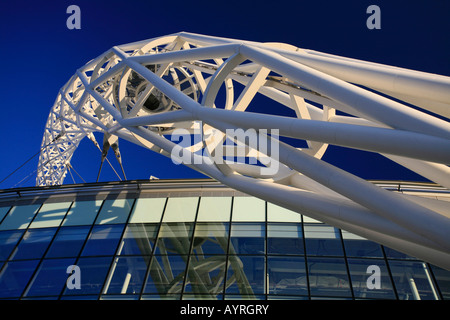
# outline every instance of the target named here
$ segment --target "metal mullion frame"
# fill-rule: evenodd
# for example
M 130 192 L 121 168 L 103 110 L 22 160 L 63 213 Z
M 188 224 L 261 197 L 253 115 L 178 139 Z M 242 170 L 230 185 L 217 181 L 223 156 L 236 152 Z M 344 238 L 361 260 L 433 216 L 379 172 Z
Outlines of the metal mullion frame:
M 83 245 L 82 245 L 78 255 L 75 260 L 74 265 L 78 265 L 77 264 L 81 257 L 82 253 L 91 234 L 94 226 L 95 226 L 95 222 L 103 207 L 104 203 L 106 199 L 104 199 L 98 210 L 95 218 L 91 224 L 89 230 L 85 239 Z M 59 295 L 58 300 L 61 300 L 62 296 L 64 296 L 64 292 L 66 288 L 65 285 L 62 289 L 60 294 Z M 81 225 L 79 226 L 84 226 L 82 225 Z
M 144 290 L 148 282 L 148 278 L 150 277 L 151 265 L 153 263 L 154 255 L 155 257 L 155 252 L 159 238 L 161 227 L 164 216 L 168 202 L 169 198 L 169 196 L 167 196 L 165 202 L 161 215 L 156 234 L 155 239 L 155 243 L 152 249 L 152 253 L 151 253 L 149 262 L 141 290 L 139 295 L 139 299 L 142 299 L 142 297 L 145 293 L 144 294 Z
M 21 298 L 24 298 L 25 293 L 30 289 L 36 275 L 39 269 L 42 264 L 44 259 L 46 260 L 59 259 L 67 259 L 70 257 L 60 258 L 50 258 L 46 259 L 46 255 L 54 241 L 54 240 L 62 226 L 63 222 L 74 203 L 74 201 L 72 201 L 60 223 L 58 227 L 56 227 L 56 230 L 52 238 L 42 256 L 32 275 L 25 288 L 21 295 Z M 49 229 L 54 227 L 45 227 L 43 228 L 35 228 L 38 229 Z M 42 207 L 44 203 L 41 206 L 40 210 Z M 38 213 L 37 211 L 36 215 L 36 217 Z M 30 225 L 31 227 L 31 221 L 30 223 L 29 227 Z
M 105 288 L 106 284 L 112 277 L 114 275 L 115 269 L 115 267 L 113 271 L 113 265 L 114 267 L 116 263 L 116 259 L 119 259 L 118 255 L 119 256 L 121 252 L 123 244 L 123 237 L 127 228 L 129 219 L 131 218 L 132 212 L 134 208 L 137 198 L 132 198 L 130 199 L 134 199 L 132 204 L 122 231 L 122 233 L 114 255 L 113 254 L 113 259 L 107 274 L 107 276 L 101 290 L 100 291 L 98 299 L 98 300 L 104 295 L 108 295 L 103 291 L 109 289 L 109 283 L 107 288 Z M 121 225 L 119 224 L 114 224 L 117 225 Z M 127 198 L 125 199 L 129 199 L 131 198 Z M 110 273 L 113 272 L 112 274 Z

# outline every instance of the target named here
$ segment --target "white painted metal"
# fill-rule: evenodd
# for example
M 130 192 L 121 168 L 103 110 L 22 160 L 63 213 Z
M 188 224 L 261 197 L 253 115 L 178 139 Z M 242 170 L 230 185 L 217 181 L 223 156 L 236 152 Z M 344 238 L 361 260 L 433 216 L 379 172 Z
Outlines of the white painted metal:
M 322 161 L 322 157 L 329 144 L 378 153 L 418 173 L 444 187 L 450 188 L 450 111 L 450 78 L 442 76 L 371 63 L 298 48 L 285 44 L 251 42 L 181 32 L 171 35 L 114 47 L 79 69 L 61 89 L 47 121 L 38 168 L 37 185 L 57 185 L 63 183 L 70 160 L 80 141 L 87 136 L 94 141 L 93 133 L 98 132 L 119 137 L 170 157 L 172 153 L 181 147 L 170 139 L 181 128 L 196 136 L 195 142 L 182 149 L 189 166 L 231 187 L 312 217 L 446 268 L 450 270 L 450 207 L 446 201 L 421 198 L 391 192 Z M 278 129 L 279 135 L 304 141 L 302 147 L 281 143 L 277 143 L 279 154 L 264 154 L 265 158 L 279 165 L 279 170 L 270 174 L 261 174 L 263 166 L 235 160 L 220 161 L 219 148 L 227 137 L 227 129 L 255 130 L 259 139 L 267 145 L 278 140 L 265 136 L 263 130 Z M 247 144 L 247 154 L 263 155 L 265 150 L 229 135 L 241 146 Z M 410 103 L 416 103 L 417 108 L 376 93 L 381 92 Z M 293 116 L 277 116 L 279 110 L 290 112 Z

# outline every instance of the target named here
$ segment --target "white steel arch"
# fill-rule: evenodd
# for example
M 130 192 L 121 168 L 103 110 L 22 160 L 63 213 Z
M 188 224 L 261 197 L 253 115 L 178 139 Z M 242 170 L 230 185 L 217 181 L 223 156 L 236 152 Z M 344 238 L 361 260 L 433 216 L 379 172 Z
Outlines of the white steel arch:
M 94 141 L 93 132 L 103 132 L 108 143 L 114 146 L 117 136 L 167 156 L 179 155 L 185 164 L 233 188 L 304 214 L 446 268 L 450 270 L 450 207 L 446 201 L 407 197 L 384 189 L 322 161 L 321 157 L 330 144 L 378 153 L 412 170 L 445 188 L 450 189 L 450 77 L 441 76 L 325 54 L 280 43 L 261 43 L 214 37 L 183 32 L 171 35 L 114 47 L 77 70 L 76 74 L 61 88 L 46 124 L 38 167 L 37 186 L 62 184 L 73 153 L 82 139 L 87 136 Z M 222 151 L 224 141 L 228 141 L 224 150 L 238 152 L 242 146 L 246 146 L 244 158 L 224 158 Z M 181 132 L 189 134 L 194 141 L 185 146 L 173 141 Z M 277 116 L 281 110 L 288 110 L 293 116 Z M 278 141 L 277 135 L 296 139 Z M 249 162 L 248 158 L 258 158 L 259 163 Z M 264 170 L 275 164 L 277 171 Z

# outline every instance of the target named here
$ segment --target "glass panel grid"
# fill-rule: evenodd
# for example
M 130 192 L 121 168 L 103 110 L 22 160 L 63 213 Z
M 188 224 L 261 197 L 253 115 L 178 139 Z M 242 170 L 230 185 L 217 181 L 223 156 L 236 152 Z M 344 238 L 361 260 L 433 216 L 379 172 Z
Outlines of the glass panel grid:
M 204 223 L 199 213 L 188 219 L 190 223 L 160 223 L 162 216 L 154 223 L 130 223 L 124 230 L 125 224 L 105 224 L 68 227 L 63 223 L 69 221 L 68 214 L 59 228 L 38 228 L 26 227 L 32 219 L 21 230 L 0 232 L 0 238 L 8 247 L 0 260 L 0 287 L 10 283 L 5 277 L 20 277 L 21 281 L 8 288 L 4 298 L 10 297 L 29 299 L 172 299 L 278 299 L 413 299 L 419 297 L 423 299 L 448 298 L 447 281 L 450 277 L 448 271 L 430 267 L 424 263 L 343 231 L 341 236 L 340 230 L 317 222 L 304 224 L 291 222 L 273 223 L 269 216 L 258 223 L 254 221 L 238 222 L 225 219 L 225 215 L 216 222 Z M 70 262 L 80 266 L 83 280 L 81 290 L 69 290 L 64 286 L 68 273 L 61 274 Z M 381 266 L 381 291 L 370 291 L 363 286 L 368 276 L 365 269 L 372 264 Z M 59 271 L 59 276 L 49 286 L 46 293 L 44 283 L 50 276 L 50 270 Z M 327 250 L 318 253 L 311 250 L 319 239 Z M 96 212 L 92 201 L 89 216 L 92 225 Z M 417 297 L 411 285 L 405 286 L 408 276 L 414 280 Z M 388 261 L 384 256 L 384 251 L 389 252 Z M 24 223 L 28 219 L 17 219 Z M 376 248 L 376 254 L 369 253 Z M 64 292 L 58 292 L 60 285 Z M 307 249 L 305 256 L 304 243 Z M 33 218 L 28 211 L 27 216 Z

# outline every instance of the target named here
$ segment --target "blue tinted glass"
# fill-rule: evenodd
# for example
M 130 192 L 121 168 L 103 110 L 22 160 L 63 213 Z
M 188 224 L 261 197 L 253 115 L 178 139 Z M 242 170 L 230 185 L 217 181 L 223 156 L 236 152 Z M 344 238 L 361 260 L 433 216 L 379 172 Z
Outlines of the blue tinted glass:
M 343 258 L 317 258 L 309 257 L 307 260 L 308 272 L 309 274 L 310 290 L 312 296 L 346 297 L 351 297 L 351 292 L 345 262 Z
M 124 225 L 100 225 L 94 227 L 87 241 L 82 253 L 83 256 L 106 255 L 111 255 L 115 254 L 118 243 L 121 237 Z
M 160 230 L 159 234 L 156 248 L 155 253 L 160 254 L 188 254 L 190 250 L 191 246 L 191 240 L 193 228 L 193 223 L 163 223 Z
M 37 272 L 25 294 L 27 297 L 36 296 L 59 296 L 66 285 L 66 282 L 69 275 L 67 272 L 67 268 L 75 262 L 75 258 L 68 259 L 48 259 L 43 261 L 40 266 Z
M 380 245 L 374 242 L 366 240 L 348 239 L 344 239 L 344 246 L 346 251 L 346 255 L 350 257 L 384 257 Z
M 231 227 L 230 241 L 229 254 L 265 254 L 265 225 L 262 223 L 233 223 Z
M 173 255 L 154 255 L 150 263 L 149 273 L 144 290 L 144 293 L 157 293 L 161 295 L 173 294 L 181 292 L 185 275 L 187 256 Z
M 327 225 L 315 224 L 310 224 L 312 225 L 305 224 L 304 227 L 306 251 L 307 255 L 336 256 L 343 256 L 343 251 L 341 239 L 340 235 L 339 230 L 333 227 Z
M 434 276 L 439 287 L 441 293 L 444 300 L 450 300 L 450 271 L 448 270 L 443 269 L 433 265 L 432 264 L 431 268 L 433 272 Z
M 384 260 L 376 259 L 348 259 L 348 263 L 349 267 L 353 291 L 356 298 L 383 299 L 394 299 L 396 298 L 389 274 Z
M 418 260 L 414 257 L 410 256 L 406 254 L 395 250 L 387 247 L 384 247 L 384 248 L 386 255 L 387 258 L 398 259 L 409 259 Z
M 6 263 L 2 270 L 0 274 L 0 298 L 17 297 L 21 295 L 40 260 L 28 260 L 26 261 L 13 261 Z
M 268 268 L 269 290 L 269 294 L 284 295 L 308 295 L 308 287 L 305 266 L 305 260 L 301 257 L 268 257 L 267 268 Z
M 155 224 L 146 224 L 140 223 L 138 224 L 132 224 L 128 225 L 124 234 L 123 239 L 123 245 L 120 252 L 117 254 L 124 255 L 151 255 L 154 245 L 159 225 Z
M 301 224 L 283 224 L 270 223 L 268 226 L 268 254 L 304 254 L 304 248 Z
M 76 264 L 79 268 L 80 272 L 80 289 L 74 288 L 72 289 L 66 288 L 63 295 L 78 295 L 99 294 L 103 287 L 105 281 L 112 261 L 112 257 L 87 257 L 85 258 L 80 258 Z
M 55 228 L 45 228 L 43 229 L 30 229 L 25 233 L 16 250 L 13 254 L 13 260 L 22 259 L 31 259 L 42 258 L 57 229 Z
M 216 299 L 223 293 L 224 287 L 224 278 L 226 262 L 226 255 L 198 255 L 196 256 L 191 256 L 188 266 L 187 279 L 184 291 L 193 294 L 193 296 L 200 296 L 201 299 Z M 186 295 L 182 295 L 185 299 Z
M 147 266 L 150 259 L 148 256 L 142 257 L 133 257 L 130 256 L 126 257 L 121 257 L 114 260 L 111 270 L 112 273 L 111 280 L 107 285 L 104 291 L 108 294 L 140 294 L 143 282 L 145 278 L 147 270 Z
M 60 229 L 56 235 L 52 244 L 47 253 L 46 257 L 74 257 L 78 256 L 88 234 L 90 229 L 87 225 L 86 227 L 64 227 Z
M 11 252 L 19 240 L 23 233 L 23 231 L 4 231 L 0 232 L 0 261 L 2 260 L 6 260 L 9 256 Z
M 228 245 L 229 223 L 197 223 L 195 230 L 194 238 L 193 243 L 193 249 L 194 253 L 198 255 L 207 254 L 226 254 Z
M 261 294 L 265 293 L 265 280 L 266 276 L 265 269 L 265 261 L 264 256 L 230 255 L 228 265 L 228 274 L 226 282 L 226 294 L 238 294 L 252 297 L 257 294 Z
M 425 263 L 421 262 L 407 261 L 388 261 L 396 289 L 400 300 L 433 300 L 437 299 L 437 296 L 433 281 L 431 278 L 428 267 Z

